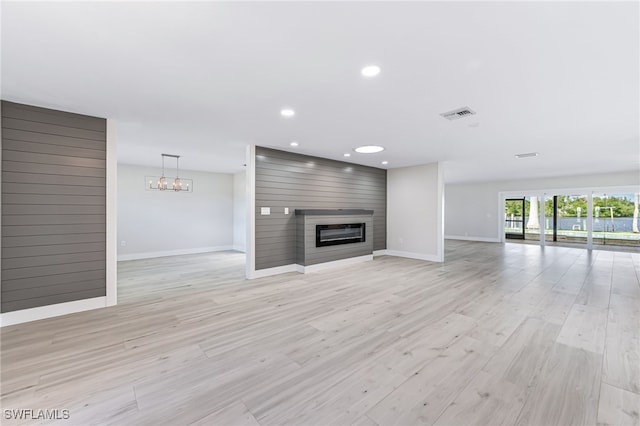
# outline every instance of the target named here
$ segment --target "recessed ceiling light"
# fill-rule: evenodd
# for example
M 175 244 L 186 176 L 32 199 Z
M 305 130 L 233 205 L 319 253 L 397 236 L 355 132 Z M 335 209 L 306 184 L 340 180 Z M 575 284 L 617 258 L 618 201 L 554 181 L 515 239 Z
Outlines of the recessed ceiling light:
M 383 165 L 387 165 L 388 163 L 388 161 L 382 161 L 381 164 Z
M 290 144 L 290 146 L 295 147 L 299 146 L 299 143 L 295 141 L 292 141 Z
M 381 71 L 380 67 L 376 65 L 369 65 L 362 68 L 361 73 L 363 76 L 368 77 L 374 77 L 378 75 Z
M 373 145 L 369 145 L 367 146 L 361 146 L 354 149 L 355 152 L 368 154 L 371 153 L 376 153 L 380 152 L 384 150 L 384 147 Z
M 352 155 L 349 153 L 344 153 L 343 156 L 345 157 L 349 157 Z
M 516 158 L 520 158 L 537 157 L 539 154 L 537 152 L 533 152 L 529 153 L 517 154 L 515 156 Z
M 281 112 L 280 112 L 283 117 L 292 117 L 295 115 L 295 111 L 292 109 L 282 109 Z

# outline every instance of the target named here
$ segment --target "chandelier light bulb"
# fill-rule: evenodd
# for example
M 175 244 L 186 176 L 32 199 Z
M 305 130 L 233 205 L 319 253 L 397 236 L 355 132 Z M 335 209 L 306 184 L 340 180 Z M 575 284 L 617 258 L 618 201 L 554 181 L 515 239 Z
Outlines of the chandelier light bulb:
M 181 156 L 173 154 L 161 154 L 162 162 L 162 173 L 160 177 L 152 176 L 145 176 L 145 184 L 148 180 L 148 190 L 158 190 L 163 191 L 171 189 L 176 192 L 181 191 L 191 192 L 192 184 L 191 179 L 187 179 L 184 183 L 180 177 L 179 160 Z M 165 174 L 165 157 L 168 157 L 176 161 L 175 175 L 167 177 Z

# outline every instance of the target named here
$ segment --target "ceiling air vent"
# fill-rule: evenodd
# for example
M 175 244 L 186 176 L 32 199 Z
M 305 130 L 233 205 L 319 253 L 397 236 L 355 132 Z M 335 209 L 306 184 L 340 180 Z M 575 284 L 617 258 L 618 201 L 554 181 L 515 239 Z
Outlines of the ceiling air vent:
M 440 114 L 443 117 L 451 121 L 476 114 L 475 112 L 468 107 L 463 107 L 458 109 Z
M 516 158 L 520 158 L 537 157 L 539 154 L 536 152 L 530 152 L 532 153 L 528 153 L 516 154 L 515 156 Z

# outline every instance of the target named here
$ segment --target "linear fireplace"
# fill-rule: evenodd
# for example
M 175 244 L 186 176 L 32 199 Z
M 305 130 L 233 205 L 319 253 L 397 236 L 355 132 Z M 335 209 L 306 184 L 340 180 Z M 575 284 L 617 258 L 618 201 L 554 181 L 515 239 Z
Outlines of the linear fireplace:
M 316 225 L 316 247 L 328 246 L 353 243 L 365 242 L 366 231 L 365 223 L 352 223 L 350 224 L 340 224 Z
M 373 259 L 373 233 L 374 229 L 373 218 L 373 210 L 357 209 L 296 209 L 296 262 L 305 272 L 310 271 L 314 268 L 340 261 L 361 261 Z

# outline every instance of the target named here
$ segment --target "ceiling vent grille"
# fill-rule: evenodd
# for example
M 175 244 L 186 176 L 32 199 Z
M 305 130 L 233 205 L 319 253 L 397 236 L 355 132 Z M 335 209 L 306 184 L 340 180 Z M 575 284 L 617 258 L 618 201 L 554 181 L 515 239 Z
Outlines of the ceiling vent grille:
M 516 158 L 520 158 L 537 157 L 539 154 L 536 152 L 530 152 L 532 153 L 528 153 L 516 154 L 515 156 Z
M 476 114 L 476 112 L 475 112 L 468 107 L 463 107 L 455 110 L 439 114 L 446 119 L 451 121 L 455 120 Z

